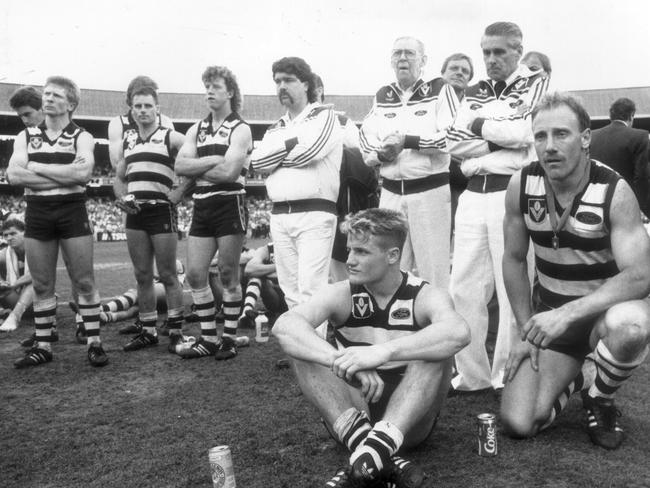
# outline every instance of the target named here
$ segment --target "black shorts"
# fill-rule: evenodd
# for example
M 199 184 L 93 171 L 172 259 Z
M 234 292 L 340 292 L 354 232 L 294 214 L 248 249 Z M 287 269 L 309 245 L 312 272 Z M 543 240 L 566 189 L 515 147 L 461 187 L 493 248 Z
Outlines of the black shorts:
M 567 331 L 559 337 L 554 340 L 547 348 L 548 349 L 571 356 L 580 361 L 584 360 L 585 356 L 591 352 L 590 339 L 591 333 L 597 322 L 597 318 L 589 318 L 573 323 Z M 551 310 L 552 308 L 538 301 L 535 305 L 534 313 L 538 313 Z
M 331 257 L 335 260 L 341 262 L 346 263 L 348 255 L 347 246 L 347 235 L 340 231 L 340 226 L 343 220 L 340 217 L 337 221 L 337 223 L 334 240 Z
M 84 200 L 64 201 L 32 201 L 27 202 L 25 217 L 25 237 L 43 241 L 74 238 L 83 236 L 92 235 L 92 230 L 90 225 Z
M 196 237 L 211 237 L 216 238 L 231 235 L 245 234 L 247 225 L 244 204 L 244 195 L 229 195 L 225 196 L 215 196 L 204 199 L 195 199 L 192 220 L 189 235 Z
M 149 235 L 153 235 L 167 233 L 177 233 L 177 213 L 175 207 L 170 204 L 157 203 L 155 204 L 145 204 L 141 205 L 141 210 L 136 214 L 127 214 L 126 219 L 126 229 L 144 231 Z

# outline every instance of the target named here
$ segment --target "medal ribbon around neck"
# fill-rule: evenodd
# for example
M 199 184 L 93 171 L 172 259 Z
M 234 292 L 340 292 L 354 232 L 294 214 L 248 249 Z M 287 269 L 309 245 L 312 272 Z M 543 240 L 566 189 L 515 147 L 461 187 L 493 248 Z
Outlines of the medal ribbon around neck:
M 581 179 L 577 192 L 573 193 L 570 204 L 566 206 L 558 220 L 555 203 L 555 194 L 546 173 L 544 173 L 544 180 L 546 188 L 545 196 L 553 235 L 552 240 L 552 246 L 555 251 L 559 248 L 559 234 L 566 224 L 569 216 L 576 203 L 584 193 L 588 185 L 591 163 L 589 163 Z M 585 182 L 585 175 L 587 177 Z

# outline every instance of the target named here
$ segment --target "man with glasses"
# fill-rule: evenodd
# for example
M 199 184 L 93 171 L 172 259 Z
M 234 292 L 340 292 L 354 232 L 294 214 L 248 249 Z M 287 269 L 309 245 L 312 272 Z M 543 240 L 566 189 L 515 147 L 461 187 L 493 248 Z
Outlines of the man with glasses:
M 405 243 L 400 267 L 409 272 L 416 268 L 420 276 L 443 289 L 447 288 L 449 276 L 450 234 L 451 217 L 449 179 L 449 157 L 445 150 L 445 130 L 452 123 L 453 115 L 450 103 L 452 88 L 440 78 L 425 82 L 420 78 L 427 59 L 422 41 L 408 36 L 395 39 L 391 55 L 391 64 L 396 76 L 396 81 L 377 90 L 372 110 L 364 121 L 360 133 L 360 146 L 367 166 L 379 166 L 383 184 L 379 206 L 403 212 L 407 217 L 410 231 Z

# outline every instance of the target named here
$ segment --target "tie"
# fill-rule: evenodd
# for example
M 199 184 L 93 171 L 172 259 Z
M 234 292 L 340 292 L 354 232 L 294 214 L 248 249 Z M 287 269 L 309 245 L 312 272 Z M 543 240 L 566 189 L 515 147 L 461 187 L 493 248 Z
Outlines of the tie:
M 494 86 L 495 93 L 497 98 L 499 98 L 506 86 L 506 82 L 502 80 L 501 81 L 497 81 Z

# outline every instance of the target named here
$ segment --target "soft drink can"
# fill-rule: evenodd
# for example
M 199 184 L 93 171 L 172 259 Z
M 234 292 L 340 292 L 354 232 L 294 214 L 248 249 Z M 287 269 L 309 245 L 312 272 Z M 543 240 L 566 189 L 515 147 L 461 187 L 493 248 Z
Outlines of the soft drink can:
M 489 457 L 496 456 L 498 452 L 497 439 L 497 434 L 496 415 L 489 413 L 482 413 L 477 416 L 477 425 L 478 453 L 480 456 Z
M 236 488 L 235 476 L 232 461 L 231 452 L 229 446 L 223 445 L 211 448 L 208 453 L 212 479 L 213 483 L 213 488 Z
M 269 323 L 268 319 L 264 313 L 260 313 L 255 319 L 256 331 L 256 335 L 255 340 L 259 343 L 268 342 L 269 338 Z

